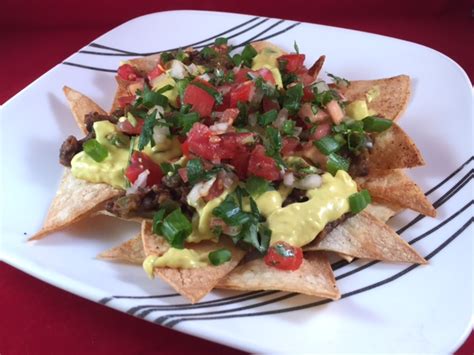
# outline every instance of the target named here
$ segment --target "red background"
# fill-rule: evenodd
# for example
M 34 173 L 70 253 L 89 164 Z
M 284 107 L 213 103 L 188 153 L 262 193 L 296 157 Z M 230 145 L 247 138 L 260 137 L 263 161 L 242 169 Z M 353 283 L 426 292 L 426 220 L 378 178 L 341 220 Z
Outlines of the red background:
M 1 104 L 56 64 L 103 33 L 132 18 L 152 12 L 179 9 L 195 9 L 236 12 L 310 22 L 354 29 L 396 37 L 429 46 L 449 56 L 461 65 L 473 82 L 474 76 L 474 36 L 473 5 L 470 1 L 434 0 L 418 1 L 334 0 L 277 2 L 273 1 L 217 1 L 209 0 L 193 1 L 177 0 L 165 2 L 153 1 L 91 0 L 55 1 L 2 0 L 0 7 L 0 94 Z M 0 354 L 48 354 L 105 353 L 126 354 L 177 353 L 209 353 L 214 352 L 241 353 L 234 350 L 157 326 L 82 299 L 41 282 L 5 264 L 0 262 Z M 472 335 L 457 354 L 472 354 L 474 350 L 474 338 Z

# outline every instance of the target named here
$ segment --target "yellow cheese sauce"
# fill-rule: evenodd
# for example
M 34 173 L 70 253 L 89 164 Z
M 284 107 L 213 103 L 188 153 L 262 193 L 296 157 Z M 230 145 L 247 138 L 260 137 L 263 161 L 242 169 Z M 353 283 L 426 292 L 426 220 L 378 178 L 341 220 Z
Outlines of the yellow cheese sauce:
M 268 216 L 267 221 L 269 227 L 272 231 L 271 244 L 281 241 L 300 247 L 305 245 L 312 241 L 318 233 L 322 231 L 326 224 L 339 218 L 344 214 L 349 211 L 348 197 L 357 192 L 357 185 L 345 171 L 339 170 L 334 178 L 330 173 L 325 173 L 322 177 L 322 183 L 321 187 L 307 191 L 309 200 L 301 203 L 295 203 L 279 209 Z
M 347 105 L 345 108 L 346 115 L 356 120 L 361 120 L 368 116 L 376 114 L 376 112 L 368 107 L 368 104 L 379 97 L 380 93 L 380 88 L 376 85 L 366 92 L 365 99 L 356 100 Z
M 143 261 L 143 267 L 146 273 L 153 279 L 153 272 L 154 268 L 165 268 L 163 267 L 176 268 L 189 269 L 203 267 L 210 265 L 208 259 L 208 253 L 203 253 L 197 252 L 191 249 L 184 248 L 184 249 L 169 248 L 163 255 L 159 256 L 150 255 Z
M 80 152 L 74 156 L 71 162 L 71 173 L 77 178 L 96 183 L 106 183 L 117 188 L 125 189 L 125 179 L 124 172 L 127 166 L 129 158 L 129 147 L 118 147 L 110 142 L 110 137 L 118 133 L 115 125 L 108 121 L 99 121 L 94 123 L 93 127 L 96 134 L 96 140 L 106 148 L 108 152 L 108 156 L 101 162 L 97 162 L 84 152 Z M 179 141 L 175 138 L 153 147 L 146 146 L 143 151 L 146 154 L 157 164 L 168 161 L 181 155 L 181 150 Z M 138 140 L 136 140 L 136 145 L 138 144 Z
M 282 52 L 275 49 L 265 48 L 253 58 L 252 65 L 252 70 L 256 70 L 264 68 L 269 69 L 272 73 L 276 83 L 277 88 L 283 88 L 283 85 L 281 75 L 279 69 L 277 58 L 283 54 Z

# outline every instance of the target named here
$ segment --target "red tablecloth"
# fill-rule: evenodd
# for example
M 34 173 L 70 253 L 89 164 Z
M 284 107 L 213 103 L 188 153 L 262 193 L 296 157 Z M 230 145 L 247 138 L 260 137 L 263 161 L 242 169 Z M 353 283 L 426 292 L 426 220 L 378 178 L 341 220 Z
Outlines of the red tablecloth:
M 366 31 L 404 39 L 429 46 L 450 56 L 464 68 L 473 82 L 474 76 L 474 23 L 471 13 L 473 9 L 469 1 L 434 0 L 381 2 L 376 0 L 353 1 L 349 0 L 324 0 L 311 2 L 299 0 L 277 3 L 273 1 L 250 1 L 242 0 L 238 2 L 201 0 L 198 5 L 194 1 L 176 0 L 162 4 L 156 1 L 133 2 L 120 0 L 76 0 L 65 2 L 53 1 L 3 0 L 0 9 L 0 79 L 0 103 L 4 102 L 50 68 L 106 31 L 131 18 L 152 12 L 176 9 L 196 9 L 238 12 L 324 24 Z M 234 350 L 157 326 L 82 299 L 39 281 L 5 264 L 0 262 L 0 354 L 36 354 L 113 353 L 117 354 L 180 353 L 209 353 L 214 352 L 241 353 Z M 457 354 L 473 354 L 474 338 L 472 334 Z

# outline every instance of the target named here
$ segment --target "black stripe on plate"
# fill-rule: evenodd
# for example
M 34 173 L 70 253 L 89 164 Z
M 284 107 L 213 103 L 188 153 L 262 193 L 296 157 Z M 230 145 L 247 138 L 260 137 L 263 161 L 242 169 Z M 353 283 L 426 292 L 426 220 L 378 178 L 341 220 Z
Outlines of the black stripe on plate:
M 261 18 L 257 16 L 251 19 L 220 33 L 197 42 L 171 49 L 159 51 L 144 53 L 133 52 L 106 46 L 96 43 L 92 43 L 88 46 L 92 47 L 110 50 L 116 51 L 121 53 L 93 52 L 95 51 L 82 50 L 78 53 L 88 54 L 110 56 L 142 56 L 179 49 L 180 48 L 185 48 L 201 44 L 207 41 L 213 40 L 235 30 L 255 21 Z M 270 19 L 267 18 L 242 31 L 227 38 L 231 38 L 251 30 L 256 27 Z
M 99 71 L 103 72 L 116 73 L 116 70 L 103 68 L 94 67 L 86 65 L 79 64 L 65 61 L 66 62 L 62 62 L 62 64 L 71 66 L 81 68 L 92 70 Z
M 467 174 L 437 201 L 441 202 L 438 207 L 448 200 L 454 194 L 465 185 L 471 171 Z M 230 304 L 239 302 L 238 297 L 233 296 L 233 297 L 199 303 L 194 305 L 192 304 L 184 304 L 187 309 L 211 307 L 209 305 L 220 302 L 227 301 L 232 298 L 236 298 L 234 302 L 226 302 L 226 304 Z M 439 188 L 450 180 L 466 166 L 472 159 L 472 156 L 464 163 L 440 183 L 435 186 L 435 189 L 429 190 L 432 192 Z M 254 298 L 264 297 L 278 291 L 267 291 L 262 294 L 255 295 L 251 292 L 242 294 L 241 296 L 246 298 L 246 300 Z M 410 227 L 412 226 L 421 219 L 419 215 L 405 226 L 398 230 L 397 233 L 401 233 L 407 229 L 406 226 Z M 333 271 L 349 264 L 344 260 L 332 264 Z M 150 308 L 145 315 L 147 315 L 153 311 L 157 306 L 156 310 L 160 310 L 162 306 L 145 305 L 144 307 Z M 139 310 L 135 307 L 126 312 L 129 313 L 134 313 Z M 447 200 L 442 200 L 445 196 L 450 196 Z M 201 307 L 199 306 L 205 302 L 206 307 Z M 121 297 L 126 298 L 126 295 Z M 173 305 L 169 306 L 173 308 Z
M 237 48 L 245 45 L 251 42 L 259 41 L 263 41 L 268 39 L 273 38 L 292 29 L 293 28 L 301 24 L 302 23 L 297 22 L 289 26 L 284 29 L 262 38 L 257 38 L 257 36 L 255 36 L 251 38 L 244 42 L 240 43 L 240 44 L 233 47 L 233 48 Z M 263 33 L 258 34 L 258 36 L 264 33 L 266 32 L 261 32 Z
M 331 302 L 331 300 L 325 300 L 288 308 L 254 313 L 235 314 L 222 316 L 195 318 L 187 317 L 173 320 L 165 324 L 161 323 L 160 324 L 167 326 L 171 328 L 184 321 L 209 320 L 250 317 L 274 314 L 284 313 L 301 310 L 322 305 Z M 408 273 L 419 266 L 418 264 L 414 264 L 401 271 L 396 274 L 378 282 L 346 293 L 341 295 L 341 299 L 371 290 L 393 281 Z M 471 217 L 467 222 L 444 242 L 440 245 L 432 252 L 425 257 L 426 260 L 429 260 L 437 254 L 447 246 L 472 224 L 474 218 Z M 156 320 L 161 320 L 162 316 Z

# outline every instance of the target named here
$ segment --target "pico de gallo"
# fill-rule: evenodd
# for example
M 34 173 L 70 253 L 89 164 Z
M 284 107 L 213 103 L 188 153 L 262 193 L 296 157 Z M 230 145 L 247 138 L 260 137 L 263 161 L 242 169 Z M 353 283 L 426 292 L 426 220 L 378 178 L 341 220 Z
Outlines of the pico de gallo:
M 85 117 L 88 134 L 81 141 L 70 135 L 62 145 L 60 155 L 61 164 L 70 167 L 75 177 L 98 183 L 106 183 L 123 190 L 123 194 L 107 203 L 106 211 L 121 218 L 144 218 L 153 220 L 153 231 L 167 240 L 172 249 L 184 250 L 187 244 L 229 237 L 236 245 L 263 259 L 268 266 L 286 270 L 297 270 L 303 262 L 303 247 L 350 215 L 362 211 L 372 199 L 366 190 L 359 191 L 352 177 L 366 174 L 364 162 L 367 152 L 371 149 L 374 135 L 389 128 L 392 122 L 370 111 L 365 100 L 347 102 L 343 92 L 351 83 L 347 80 L 328 73 L 329 82 L 319 79 L 324 55 L 308 68 L 305 54 L 300 53 L 295 42 L 294 53 L 285 53 L 273 46 L 257 48 L 248 43 L 239 54 L 225 38 L 218 38 L 215 43 L 200 50 L 180 50 L 162 53 L 156 67 L 148 72 L 141 71 L 129 63 L 122 64 L 117 71 L 118 79 L 127 86 L 127 94 L 118 98 L 119 108 L 109 115 L 91 113 Z M 221 249 L 208 254 L 208 261 L 199 256 L 199 262 L 189 262 L 179 267 L 198 267 L 204 265 L 219 265 L 230 260 L 229 250 Z

